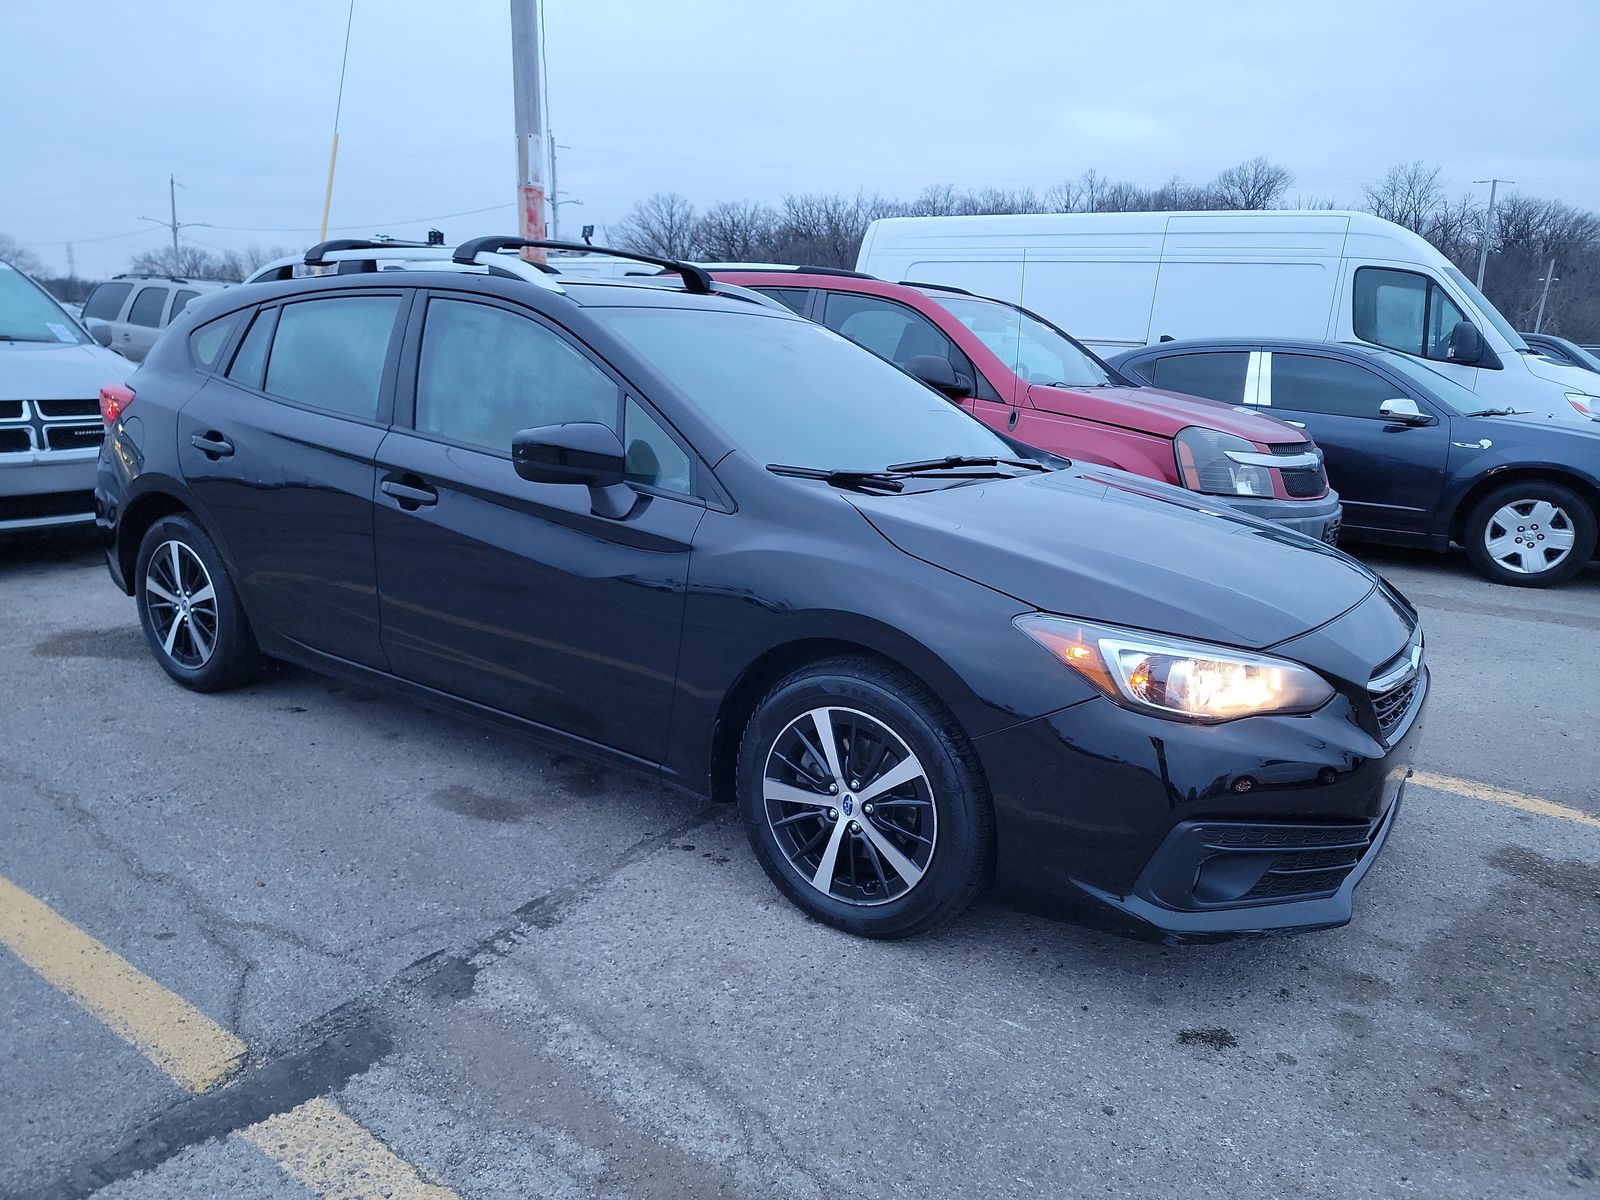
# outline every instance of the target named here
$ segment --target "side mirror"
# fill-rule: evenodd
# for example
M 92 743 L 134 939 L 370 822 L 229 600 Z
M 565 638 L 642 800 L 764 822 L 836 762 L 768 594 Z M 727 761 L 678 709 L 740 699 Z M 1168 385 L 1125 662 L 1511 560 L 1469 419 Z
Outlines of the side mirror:
M 948 359 L 935 355 L 919 355 L 909 358 L 903 367 L 908 373 L 952 399 L 960 399 L 972 395 L 974 390 L 974 382 L 959 377 Z
M 112 340 L 112 331 L 110 325 L 99 319 L 90 319 L 84 322 L 87 330 L 94 341 L 103 347 L 109 348 Z
M 1463 319 L 1457 322 L 1447 338 L 1445 357 L 1447 361 L 1466 366 L 1477 366 L 1483 361 L 1485 346 L 1482 334 L 1471 321 Z
M 1379 414 L 1389 421 L 1410 426 L 1433 425 L 1437 421 L 1432 415 L 1422 412 L 1414 400 L 1404 397 L 1384 400 L 1379 407 Z
M 591 422 L 575 422 L 525 429 L 515 435 L 511 446 L 513 466 L 519 476 L 529 482 L 584 485 L 589 488 L 593 514 L 619 520 L 630 514 L 640 496 L 625 484 L 625 451 L 617 434 L 605 425 Z

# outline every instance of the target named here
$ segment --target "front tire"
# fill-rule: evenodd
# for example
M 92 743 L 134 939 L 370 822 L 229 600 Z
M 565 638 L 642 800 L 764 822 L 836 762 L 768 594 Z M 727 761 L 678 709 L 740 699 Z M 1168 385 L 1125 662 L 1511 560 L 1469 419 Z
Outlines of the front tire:
M 143 537 L 135 564 L 135 596 L 143 632 L 157 661 L 175 681 L 197 691 L 212 692 L 236 687 L 256 679 L 262 671 L 263 659 L 225 564 L 211 539 L 190 516 L 177 514 L 157 520 Z
M 993 810 L 977 762 L 963 733 L 927 689 L 898 670 L 868 658 L 851 656 L 820 662 L 780 681 L 755 709 L 742 738 L 737 766 L 739 805 L 748 836 L 760 862 L 779 889 L 809 916 L 850 933 L 877 938 L 905 938 L 946 922 L 968 907 L 988 881 L 994 836 Z
M 1596 514 L 1584 498 L 1562 484 L 1530 481 L 1508 484 L 1492 491 L 1474 506 L 1466 522 L 1464 533 L 1469 558 L 1478 571 L 1495 582 L 1524 587 L 1546 587 L 1571 579 L 1592 559 L 1596 544 Z

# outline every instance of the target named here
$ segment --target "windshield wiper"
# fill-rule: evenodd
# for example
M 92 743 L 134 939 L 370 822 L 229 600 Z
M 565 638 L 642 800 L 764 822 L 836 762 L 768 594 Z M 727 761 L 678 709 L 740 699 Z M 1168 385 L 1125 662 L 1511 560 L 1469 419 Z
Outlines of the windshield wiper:
M 19 336 L 4 333 L 0 333 L 0 341 L 15 342 L 40 343 L 46 343 L 54 341 L 56 339 Z
M 780 475 L 822 480 L 836 486 L 858 488 L 872 488 L 895 492 L 903 491 L 905 484 L 888 472 L 840 469 L 824 469 L 784 464 L 768 464 L 766 468 L 769 472 Z
M 1472 411 L 1465 414 L 1470 417 L 1477 417 L 1511 415 L 1518 415 L 1526 410 L 1517 410 L 1509 408 L 1490 408 Z
M 915 474 L 928 471 L 936 471 L 954 468 L 980 466 L 1012 466 L 1036 470 L 1051 470 L 1046 464 L 1032 460 L 1005 458 L 989 456 L 952 455 L 937 459 L 917 460 L 888 466 L 885 471 L 897 474 Z

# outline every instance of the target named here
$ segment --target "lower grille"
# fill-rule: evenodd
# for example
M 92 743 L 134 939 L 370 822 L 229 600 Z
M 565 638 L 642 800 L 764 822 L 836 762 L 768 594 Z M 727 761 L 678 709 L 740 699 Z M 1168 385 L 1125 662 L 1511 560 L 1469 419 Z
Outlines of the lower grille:
M 1327 492 L 1327 482 L 1323 472 L 1316 470 L 1279 470 L 1287 496 L 1298 499 L 1316 498 Z
M 1331 546 L 1337 546 L 1342 523 L 1341 517 L 1337 515 L 1325 527 L 1322 538 L 1325 543 Z
M 31 433 L 28 427 L 0 428 L 0 454 L 26 452 L 32 449 Z
M 0 498 L 0 523 L 14 521 L 70 516 L 91 515 L 96 511 L 93 491 L 48 493 Z
M 105 434 L 104 426 L 98 422 L 94 425 L 46 426 L 44 430 L 47 450 L 70 450 L 97 447 L 103 442 Z

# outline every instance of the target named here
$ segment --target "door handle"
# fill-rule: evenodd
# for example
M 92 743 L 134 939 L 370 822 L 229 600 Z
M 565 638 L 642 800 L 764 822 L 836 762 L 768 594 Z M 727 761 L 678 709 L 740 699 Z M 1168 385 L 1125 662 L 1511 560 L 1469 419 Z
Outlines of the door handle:
M 394 479 L 384 479 L 380 485 L 381 492 L 395 499 L 402 508 L 410 512 L 421 506 L 434 505 L 438 500 L 437 490 L 425 485 L 419 486 Z
M 191 444 L 206 454 L 214 460 L 222 457 L 231 456 L 234 452 L 234 445 L 219 433 L 211 431 L 203 434 L 198 433 L 191 436 Z

